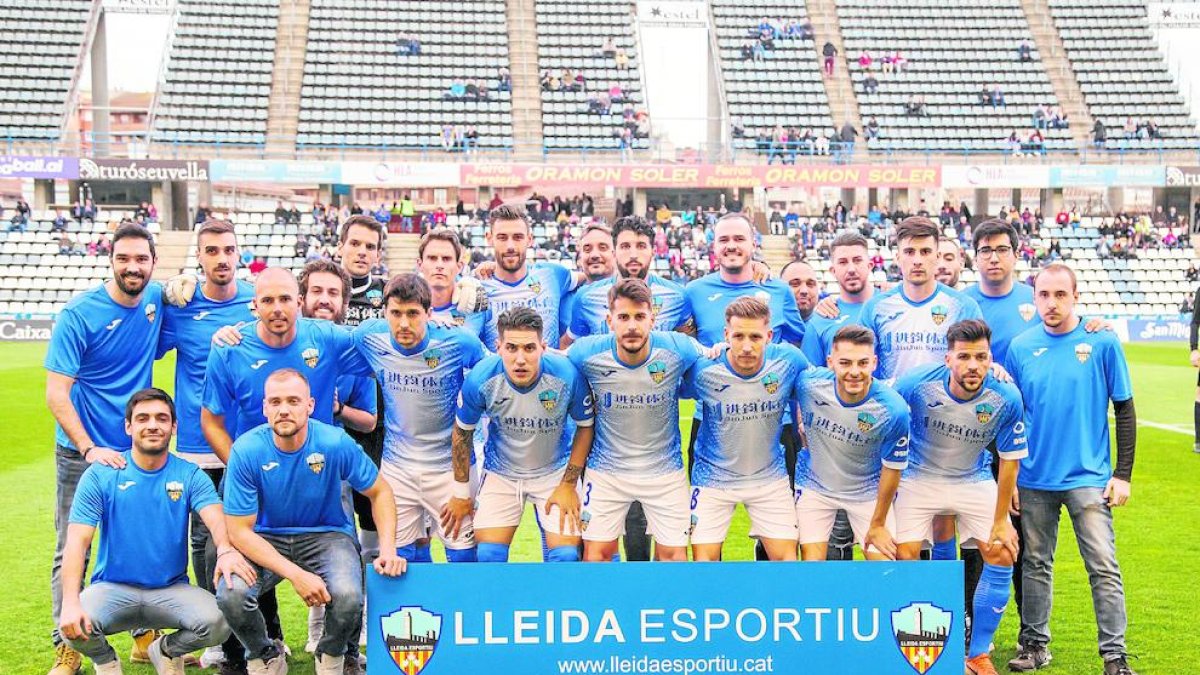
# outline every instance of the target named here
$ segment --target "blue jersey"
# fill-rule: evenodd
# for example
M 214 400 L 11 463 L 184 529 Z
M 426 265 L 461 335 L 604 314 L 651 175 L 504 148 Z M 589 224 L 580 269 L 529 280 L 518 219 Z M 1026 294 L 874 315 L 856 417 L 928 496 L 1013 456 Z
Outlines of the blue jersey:
M 383 461 L 401 467 L 426 472 L 443 472 L 452 470 L 451 441 L 456 404 L 467 370 L 475 366 L 487 353 L 479 339 L 462 329 L 450 329 L 428 323 L 423 341 L 409 350 L 396 343 L 385 320 L 375 319 L 362 323 L 353 333 L 354 343 L 380 381 L 384 398 L 385 432 Z
M 833 337 L 843 326 L 857 323 L 864 303 L 849 303 L 838 298 L 837 303 L 839 314 L 837 318 L 831 319 L 814 313 L 806 324 L 805 337 L 802 343 L 801 347 L 805 355 L 813 365 L 822 366 L 827 366 L 827 358 L 831 350 Z
M 951 325 L 965 319 L 980 319 L 982 315 L 976 302 L 958 291 L 938 283 L 935 292 L 923 302 L 912 302 L 903 294 L 903 284 L 885 292 L 877 294 L 864 304 L 859 319 L 860 324 L 875 332 L 878 363 L 875 376 L 886 381 L 891 381 L 915 367 L 930 363 L 941 363 L 947 351 L 946 332 Z
M 254 531 L 265 534 L 290 535 L 320 532 L 342 532 L 354 538 L 354 524 L 342 504 L 342 482 L 347 482 L 354 491 L 362 492 L 371 487 L 378 477 L 378 469 L 358 445 L 342 429 L 309 419 L 305 444 L 294 452 L 284 452 L 276 446 L 270 425 L 262 425 L 240 436 L 234 444 L 225 478 L 225 513 L 234 516 L 257 515 Z
M 456 304 L 452 303 L 441 307 L 431 307 L 431 321 L 450 326 L 462 328 L 478 337 L 482 336 L 486 316 L 485 312 L 477 312 L 470 314 L 461 313 Z
M 484 470 L 513 480 L 533 479 L 560 472 L 569 459 L 576 426 L 592 426 L 593 420 L 591 395 L 586 381 L 566 356 L 547 352 L 541 359 L 541 373 L 537 381 L 525 388 L 518 388 L 507 377 L 501 358 L 492 354 L 471 370 L 463 384 L 457 410 L 457 424 L 464 429 L 474 429 L 484 413 L 489 417 L 487 439 L 484 448 Z
M 188 581 L 189 515 L 220 502 L 212 482 L 196 465 L 168 454 L 165 465 L 156 471 L 145 471 L 136 465 L 129 450 L 123 453 L 126 468 L 118 469 L 95 463 L 85 471 L 77 486 L 68 522 L 99 528 L 99 546 L 92 577 L 92 583 L 103 581 L 147 588 L 161 588 Z
M 1104 488 L 1112 475 L 1108 411 L 1110 401 L 1126 401 L 1134 396 L 1127 365 L 1118 338 L 1108 331 L 1088 333 L 1081 322 L 1074 330 L 1064 335 L 1052 335 L 1039 326 L 1022 333 L 1010 345 L 1005 365 L 1021 392 L 1030 429 L 1028 455 L 1022 462 L 1018 478 L 1018 486 L 1034 489 L 1057 491 L 1085 487 Z
M 248 324 L 241 329 L 242 342 L 235 346 L 224 346 L 211 349 L 206 368 L 203 405 L 211 414 L 235 417 L 236 437 L 268 421 L 262 412 L 266 378 L 272 373 L 283 368 L 293 368 L 307 377 L 315 406 L 311 418 L 332 425 L 337 378 L 342 375 L 370 375 L 371 371 L 355 349 L 349 331 L 329 321 L 301 318 L 297 322 L 295 339 L 287 347 L 276 348 L 266 345 L 257 333 L 258 322 Z
M 1006 362 L 1009 344 L 1018 335 L 1041 322 L 1034 304 L 1033 287 L 1023 283 L 1015 283 L 1012 289 L 1007 295 L 996 297 L 984 295 L 979 284 L 968 287 L 963 293 L 977 302 L 985 320 L 992 332 L 991 347 L 994 362 L 1001 364 Z
M 607 321 L 609 308 L 607 295 L 617 280 L 610 278 L 585 285 L 573 294 L 573 304 L 569 334 L 573 339 L 610 332 Z M 686 301 L 684 287 L 652 274 L 645 279 L 652 293 L 652 308 L 654 320 L 654 330 L 673 331 L 685 326 L 692 319 L 692 312 Z
M 179 453 L 196 457 L 213 453 L 202 432 L 200 420 L 206 369 L 213 336 L 219 328 L 256 320 L 251 310 L 255 294 L 253 285 L 244 281 L 237 281 L 237 295 L 228 301 L 217 302 L 205 297 L 199 283 L 193 297 L 185 307 L 178 308 L 168 304 L 163 307 L 163 324 L 157 352 L 159 358 L 174 348 L 177 352 L 174 389 L 178 428 L 176 439 L 176 449 Z M 237 436 L 233 418 L 226 418 L 226 427 L 232 437 Z M 184 457 L 194 462 L 193 457 Z
M 755 375 L 745 377 L 736 373 L 728 361 L 728 350 L 716 359 L 701 358 L 687 373 L 682 398 L 694 398 L 704 411 L 696 441 L 692 483 L 704 487 L 735 488 L 759 485 L 787 477 L 783 447 L 780 442 L 784 413 L 794 399 L 796 380 L 810 365 L 799 349 L 790 345 L 768 345 L 763 366 Z
M 544 340 L 549 347 L 558 348 L 560 339 L 559 318 L 563 298 L 576 287 L 574 273 L 559 264 L 549 263 L 529 267 L 523 280 L 510 284 L 494 277 L 481 281 L 487 292 L 489 305 L 484 325 L 483 342 L 493 351 L 497 343 L 498 333 L 496 327 L 499 316 L 513 307 L 528 307 L 533 309 L 542 317 L 544 324 Z
M 694 340 L 679 333 L 651 332 L 650 353 L 644 362 L 636 366 L 628 366 L 618 360 L 616 339 L 613 334 L 587 337 L 572 345 L 568 353 L 570 360 L 586 378 L 591 387 L 595 403 L 596 431 L 587 467 L 607 472 L 644 477 L 661 475 L 682 469 L 679 424 L 679 392 L 684 374 L 701 356 L 701 346 Z
M 378 409 L 377 388 L 375 378 L 368 376 L 342 375 L 337 378 L 335 388 L 338 401 L 346 406 L 365 411 L 374 416 L 378 416 Z M 344 424 L 340 419 L 334 418 L 334 424 L 340 428 L 344 428 Z
M 719 272 L 714 272 L 685 286 L 685 299 L 694 314 L 697 332 L 696 337 L 702 345 L 711 346 L 724 341 L 725 322 L 725 311 L 729 304 L 740 297 L 751 296 L 756 297 L 768 303 L 771 313 L 771 327 L 774 332 L 773 341 L 800 344 L 803 340 L 805 328 L 793 294 L 787 285 L 776 279 L 770 279 L 761 284 L 750 282 L 734 284 L 723 281 Z
M 114 302 L 103 284 L 76 295 L 58 315 L 44 362 L 45 370 L 74 378 L 70 399 L 86 432 L 95 445 L 119 450 L 131 448 L 131 439 L 125 431 L 124 410 L 129 397 L 136 392 L 151 385 L 153 363 L 162 324 L 158 311 L 161 306 L 162 286 L 150 282 L 134 307 L 125 307 Z M 56 424 L 56 441 L 59 445 L 74 448 L 73 444 L 61 427 Z
M 896 381 L 895 389 L 907 402 L 911 411 L 911 424 L 908 463 L 905 476 L 943 482 L 975 482 L 992 480 L 989 446 L 994 443 L 1000 459 L 1019 460 L 1028 454 L 1025 432 L 1024 409 L 1020 393 L 1013 384 L 1000 382 L 988 374 L 979 393 L 971 400 L 959 400 L 949 390 L 951 372 L 945 365 L 930 364 L 910 371 Z
M 796 384 L 796 393 L 807 436 L 808 451 L 801 453 L 796 470 L 796 487 L 855 501 L 867 501 L 876 498 L 882 467 L 904 470 L 907 465 L 910 417 L 909 409 L 903 398 L 887 385 L 874 380 L 866 397 L 856 405 L 843 403 L 837 393 L 834 372 L 824 368 L 811 368 L 800 376 Z

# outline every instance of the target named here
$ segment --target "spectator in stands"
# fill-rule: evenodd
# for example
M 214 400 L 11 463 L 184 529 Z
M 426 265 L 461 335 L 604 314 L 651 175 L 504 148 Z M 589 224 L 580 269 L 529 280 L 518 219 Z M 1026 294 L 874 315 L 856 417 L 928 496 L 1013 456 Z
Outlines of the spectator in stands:
M 452 152 L 457 151 L 460 140 L 460 134 L 456 126 L 449 124 L 442 126 L 441 141 L 441 145 L 446 152 Z
M 866 77 L 863 80 L 863 86 L 864 94 L 875 94 L 878 90 L 878 81 L 873 73 L 868 73 Z
M 1152 139 L 1162 139 L 1162 134 L 1154 120 L 1148 119 L 1145 123 L 1144 130 L 1145 128 L 1145 137 Z
M 297 237 L 294 246 L 294 253 L 296 258 L 306 258 L 308 253 L 309 247 L 308 237 L 302 235 Z
M 1190 282 L 1195 282 L 1200 279 L 1200 267 L 1198 269 L 1194 260 L 1189 263 L 1189 269 L 1185 271 L 1185 279 Z
M 614 59 L 617 69 L 622 70 L 628 69 L 629 65 L 629 58 L 627 52 L 622 48 L 616 51 Z
M 1039 104 L 1033 112 L 1031 121 L 1033 127 L 1039 129 L 1046 128 L 1048 122 L 1049 114 L 1048 107 L 1044 104 Z M 990 96 L 985 87 L 985 89 L 982 95 L 985 99 Z
M 254 260 L 250 263 L 249 270 L 251 277 L 256 277 L 267 268 L 267 264 L 264 258 L 260 256 L 255 256 Z
M 153 202 L 148 202 L 147 207 L 147 222 L 152 223 L 158 222 L 158 212 L 156 207 Z
M 668 205 L 665 202 L 660 204 L 654 214 L 654 221 L 660 226 L 665 226 L 671 221 L 672 213 Z
M 1097 148 L 1103 148 L 1106 146 L 1107 136 L 1106 128 L 1101 119 L 1096 117 L 1092 132 L 1094 146 Z
M 498 71 L 496 89 L 499 91 L 504 92 L 511 91 L 511 73 L 507 67 L 500 67 Z
M 610 100 L 614 103 L 625 103 L 626 99 L 625 95 L 619 84 L 614 83 L 609 87 L 608 94 Z
M 837 49 L 831 42 L 827 41 L 822 48 L 823 64 L 824 73 L 827 77 L 831 77 L 834 73 L 834 69 L 835 59 L 838 53 Z
M 17 199 L 16 210 L 17 215 L 21 216 L 22 220 L 27 224 L 32 215 L 32 211 L 28 203 L 22 196 Z
M 616 53 L 616 48 L 615 43 L 612 37 L 606 37 L 604 40 L 600 51 L 602 56 L 610 58 L 614 57 Z
M 139 219 L 143 222 L 147 221 L 149 217 L 149 211 L 146 201 L 141 201 L 134 211 L 135 220 Z
M 774 32 L 769 28 L 761 30 L 758 36 L 758 44 L 764 52 L 769 52 L 774 50 Z
M 1033 154 L 1044 155 L 1046 151 L 1044 137 L 1041 131 L 1042 130 L 1034 129 L 1028 138 L 1027 147 L 1028 151 Z
M 901 73 L 907 69 L 908 64 L 907 60 L 898 49 L 892 55 L 891 59 L 894 72 Z
M 71 255 L 74 251 L 74 242 L 70 235 L 63 230 L 59 239 L 59 255 Z
M 405 193 L 400 203 L 400 212 L 402 228 L 405 233 L 413 233 L 413 218 L 416 212 L 414 203 L 411 199 L 409 194 Z
M 846 120 L 838 132 L 838 144 L 841 155 L 847 159 L 853 156 L 856 139 L 859 134 L 858 130 L 853 126 L 849 120 Z
M 63 214 L 61 210 L 56 210 L 51 230 L 51 232 L 65 232 L 68 224 L 68 218 Z
M 397 55 L 419 55 L 421 51 L 421 41 L 411 34 L 402 34 L 396 41 Z
M 1019 61 L 1024 62 L 1032 61 L 1032 46 L 1027 39 L 1022 39 L 1018 46 L 1018 53 Z
M 824 132 L 815 136 L 813 148 L 813 154 L 827 156 L 831 153 L 830 152 L 833 130 L 827 128 Z
M 772 164 L 777 159 L 783 160 L 783 153 L 789 148 L 789 138 L 785 128 L 781 125 L 777 125 L 772 133 L 768 156 L 768 164 Z
M 23 232 L 27 232 L 27 220 L 23 218 L 19 212 L 14 212 L 11 218 L 8 230 L 10 232 L 16 231 Z
M 923 95 L 911 95 L 905 105 L 905 113 L 909 116 L 927 116 L 928 112 Z
M 800 28 L 798 34 L 801 40 L 812 40 L 814 36 L 814 28 L 811 20 L 807 19 Z
M 1101 234 L 1097 242 L 1095 249 L 1098 257 L 1102 259 L 1106 259 L 1112 257 L 1112 247 L 1106 234 Z
M 479 142 L 479 133 L 475 125 L 470 125 L 462 135 L 461 142 L 462 148 L 468 158 L 472 157 L 478 148 Z
M 83 219 L 94 222 L 97 214 L 97 208 L 92 199 L 88 197 L 85 201 L 83 209 Z
M 881 73 L 890 74 L 894 72 L 893 59 L 892 53 L 885 52 L 879 57 Z
M 1006 104 L 1004 96 L 1000 83 L 994 83 L 991 85 L 990 96 L 990 104 L 994 110 L 998 107 L 1007 105 Z
M 1137 135 L 1137 125 L 1132 116 L 1127 116 L 1123 126 L 1124 139 L 1129 140 L 1133 140 Z
M 297 207 L 293 204 L 288 217 L 288 223 L 296 225 L 300 224 L 301 215 Z
M 738 139 L 746 137 L 746 133 L 745 128 L 740 119 L 735 118 L 731 122 L 731 136 Z
M 466 85 L 461 79 L 455 79 L 449 87 L 444 98 L 451 99 L 461 99 L 465 97 L 467 92 Z
M 872 71 L 873 59 L 869 51 L 863 49 L 858 58 L 858 62 L 860 69 L 866 72 Z
M 618 143 L 622 161 L 627 162 L 631 160 L 634 141 L 634 137 L 633 130 L 627 126 L 623 126 L 620 130 L 615 132 L 618 139 Z
M 101 256 L 109 256 L 112 250 L 112 246 L 111 241 L 108 237 L 107 233 L 101 231 L 95 241 L 95 254 Z

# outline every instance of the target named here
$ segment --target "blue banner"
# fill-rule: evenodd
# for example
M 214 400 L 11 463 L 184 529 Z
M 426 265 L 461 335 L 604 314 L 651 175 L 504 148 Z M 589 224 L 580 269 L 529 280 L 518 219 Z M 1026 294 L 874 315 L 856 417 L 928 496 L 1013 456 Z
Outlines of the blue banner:
M 368 675 L 452 675 L 486 672 L 532 675 L 570 673 L 838 673 L 957 674 L 964 671 L 963 574 L 960 562 L 919 562 L 767 563 L 763 562 L 576 564 L 416 564 L 400 578 L 384 578 L 370 570 L 368 580 Z
M 212 160 L 209 165 L 210 179 L 217 182 L 223 181 L 266 182 L 305 184 L 336 183 L 341 182 L 341 164 L 337 162 L 306 161 L 250 160 Z
M 1049 182 L 1051 187 L 1093 186 L 1114 187 L 1161 186 L 1166 184 L 1166 168 L 1160 165 L 1081 165 L 1077 166 L 1050 166 Z
M 1133 342 L 1152 341 L 1188 341 L 1190 337 L 1190 316 L 1188 320 L 1172 319 L 1149 320 L 1135 319 L 1128 320 L 1128 339 Z

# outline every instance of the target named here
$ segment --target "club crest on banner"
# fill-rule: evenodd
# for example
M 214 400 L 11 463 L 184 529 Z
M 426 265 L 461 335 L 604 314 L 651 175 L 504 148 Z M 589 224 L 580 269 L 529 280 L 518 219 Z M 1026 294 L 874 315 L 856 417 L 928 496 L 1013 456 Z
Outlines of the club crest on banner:
M 432 658 L 436 649 L 442 628 L 442 617 L 421 607 L 402 607 L 394 612 L 380 617 L 380 625 L 387 650 L 400 672 L 406 675 L 417 675 L 426 667 Z
M 916 602 L 898 610 L 891 612 L 891 625 L 898 649 L 905 660 L 916 672 L 922 675 L 934 666 L 944 650 L 952 625 L 952 613 L 930 603 Z

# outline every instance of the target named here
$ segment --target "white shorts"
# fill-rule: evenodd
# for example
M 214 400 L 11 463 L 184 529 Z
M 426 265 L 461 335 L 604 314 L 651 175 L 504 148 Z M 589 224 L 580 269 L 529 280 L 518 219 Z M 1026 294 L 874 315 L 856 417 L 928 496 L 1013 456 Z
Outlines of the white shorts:
M 396 505 L 396 547 L 403 547 L 431 534 L 437 536 L 444 544 L 446 548 L 458 550 L 474 547 L 473 528 L 470 517 L 465 520 L 456 539 L 449 539 L 441 524 L 441 512 L 454 494 L 454 482 L 453 471 L 439 472 L 419 472 L 384 462 L 380 472 L 393 491 Z M 476 467 L 471 467 L 470 482 L 472 496 L 477 492 L 478 478 Z
M 812 489 L 796 488 L 796 509 L 799 528 L 799 544 L 827 543 L 832 530 L 837 511 L 841 509 L 846 511 L 852 529 L 855 542 L 861 547 L 867 535 L 876 504 L 876 500 L 855 501 L 829 496 Z M 885 525 L 890 532 L 895 532 L 895 508 L 889 510 Z
M 625 518 L 632 502 L 637 501 L 642 504 L 647 521 L 647 531 L 660 546 L 682 547 L 687 545 L 690 513 L 687 475 L 683 470 L 658 476 L 644 477 L 619 476 L 588 468 L 583 480 L 582 513 L 583 540 L 604 542 L 613 541 L 624 534 Z
M 560 512 L 557 506 L 552 507 L 551 513 L 547 516 L 544 511 L 546 502 L 561 483 L 563 473 L 557 472 L 540 478 L 523 480 L 508 478 L 494 473 L 483 472 L 476 500 L 474 523 L 475 530 L 519 526 L 524 514 L 526 503 L 532 503 L 539 527 L 544 531 L 554 534 L 580 535 L 571 524 L 567 523 L 567 533 L 560 530 Z
M 739 503 L 744 505 L 750 518 L 749 537 L 797 541 L 798 529 L 794 499 L 787 477 L 764 484 L 742 488 L 693 487 L 691 494 L 691 540 L 693 544 L 718 544 L 724 542 L 736 507 Z
M 916 479 L 901 479 L 894 508 L 897 522 L 895 541 L 899 543 L 918 542 L 933 542 L 933 519 L 939 515 L 955 515 L 959 541 L 964 544 L 971 540 L 986 542 L 991 533 L 998 491 L 998 485 L 992 480 L 949 483 Z

